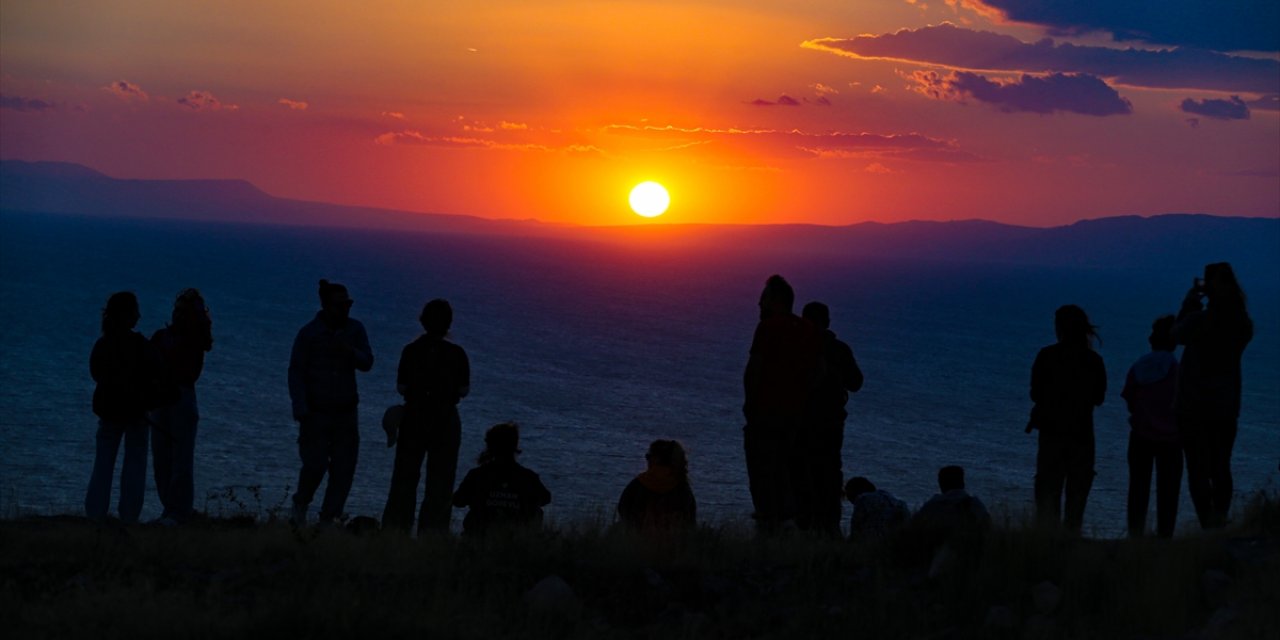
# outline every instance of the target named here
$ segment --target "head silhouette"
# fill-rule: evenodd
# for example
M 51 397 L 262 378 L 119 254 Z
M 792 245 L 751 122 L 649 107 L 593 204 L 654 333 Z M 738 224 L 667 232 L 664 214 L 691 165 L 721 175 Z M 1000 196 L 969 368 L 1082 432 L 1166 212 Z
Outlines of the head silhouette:
M 1057 341 L 1061 344 L 1091 348 L 1093 340 L 1098 338 L 1096 326 L 1091 324 L 1086 314 L 1082 308 L 1076 305 L 1065 305 L 1057 309 L 1055 316 L 1055 330 Z
M 938 482 L 939 488 L 942 493 L 965 488 L 964 470 L 961 466 L 953 465 L 941 467 L 938 473 Z
M 515 456 L 521 452 L 519 448 L 519 426 L 513 422 L 505 422 L 494 425 L 487 430 L 485 436 L 485 450 L 480 454 L 479 461 L 482 464 L 497 460 L 513 460 Z
M 337 322 L 344 322 L 349 316 L 350 309 L 353 303 L 345 286 L 337 283 L 331 283 L 327 280 L 321 278 L 318 291 L 322 309 L 331 320 Z
M 686 453 L 680 442 L 673 440 L 655 440 L 651 444 L 645 457 L 651 467 L 657 466 L 671 469 L 683 478 L 687 478 L 688 466 Z
M 807 320 L 819 329 L 825 330 L 829 328 L 830 324 L 829 308 L 823 303 L 815 301 L 806 304 L 802 311 L 802 317 Z
M 1158 317 L 1152 324 L 1152 330 L 1148 340 L 1153 350 L 1162 351 L 1174 351 L 1177 347 L 1172 335 L 1172 330 L 1176 321 L 1175 316 L 1170 314 Z
M 135 293 L 123 291 L 111 295 L 102 311 L 102 320 L 101 327 L 103 335 L 108 334 L 126 332 L 132 330 L 140 318 L 139 305 Z
M 424 306 L 419 319 L 422 326 L 429 335 L 443 336 L 448 333 L 453 317 L 453 313 L 450 305 L 445 299 L 433 299 Z
M 869 479 L 859 476 L 850 479 L 846 484 L 844 490 L 847 500 L 851 503 L 855 502 L 858 497 L 864 494 L 876 491 L 876 487 Z
M 172 325 L 186 325 L 196 321 L 203 320 L 207 315 L 207 310 L 204 299 L 198 289 L 188 288 L 180 292 L 175 300 L 171 318 Z
M 1212 309 L 1218 309 L 1234 311 L 1244 311 L 1246 307 L 1246 297 L 1236 278 L 1230 263 L 1224 262 L 1207 264 L 1204 269 L 1204 292 L 1208 299 L 1208 306 Z
M 759 304 L 762 319 L 790 314 L 793 310 L 795 294 L 792 288 L 782 276 L 775 274 L 768 278 L 761 296 Z

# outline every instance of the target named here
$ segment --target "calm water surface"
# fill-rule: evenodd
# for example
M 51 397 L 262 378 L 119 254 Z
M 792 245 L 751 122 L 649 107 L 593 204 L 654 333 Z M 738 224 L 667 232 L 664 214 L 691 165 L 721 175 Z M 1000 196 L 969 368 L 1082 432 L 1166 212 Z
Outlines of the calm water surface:
M 830 304 L 835 332 L 851 343 L 868 382 L 850 401 L 844 453 L 846 475 L 865 475 L 916 507 L 935 491 L 934 472 L 943 464 L 963 464 L 976 494 L 1017 514 L 1029 508 L 1036 439 L 1024 433 L 1030 364 L 1037 350 L 1053 340 L 1053 309 L 1066 302 L 1082 305 L 1101 328 L 1110 384 L 1106 403 L 1097 412 L 1098 471 L 1085 524 L 1098 535 L 1122 534 L 1127 426 L 1119 391 L 1129 364 L 1145 352 L 1150 320 L 1175 309 L 1193 273 L 1153 265 L 1146 271 L 903 263 L 846 258 L 814 260 L 795 255 L 766 258 L 727 251 L 714 255 L 627 249 L 579 242 L 9 215 L 0 216 L 0 496 L 2 514 L 79 512 L 93 457 L 92 385 L 87 364 L 105 298 L 115 290 L 134 290 L 142 302 L 141 330 L 148 335 L 167 321 L 174 294 L 188 285 L 202 289 L 214 315 L 215 345 L 198 386 L 201 417 L 197 454 L 197 509 L 233 509 L 218 493 L 230 487 L 255 508 L 246 486 L 260 486 L 261 509 L 281 505 L 299 470 L 285 374 L 293 336 L 317 311 L 316 281 L 323 277 L 347 284 L 356 303 L 351 314 L 366 324 L 375 356 L 374 369 L 360 376 L 362 445 L 348 512 L 380 517 L 394 457 L 378 427 L 382 409 L 398 401 L 393 382 L 400 349 L 420 332 L 416 317 L 426 299 L 447 297 L 455 308 L 453 339 L 469 352 L 473 369 L 472 393 L 461 405 L 463 428 L 460 475 L 478 454 L 486 426 L 508 419 L 522 424 L 523 463 L 539 472 L 554 495 L 550 516 L 562 521 L 610 513 L 622 486 L 644 466 L 643 453 L 650 439 L 672 436 L 686 443 L 701 516 L 717 522 L 744 522 L 751 511 L 741 447 L 741 381 L 763 279 L 777 271 L 792 281 L 800 304 L 817 298 Z M 1234 463 L 1238 490 L 1275 488 L 1280 444 L 1280 301 L 1275 273 L 1241 274 L 1258 331 L 1245 356 L 1245 399 Z M 159 515 L 158 500 L 149 488 L 143 518 Z M 1184 490 L 1180 522 L 1189 529 L 1194 516 Z

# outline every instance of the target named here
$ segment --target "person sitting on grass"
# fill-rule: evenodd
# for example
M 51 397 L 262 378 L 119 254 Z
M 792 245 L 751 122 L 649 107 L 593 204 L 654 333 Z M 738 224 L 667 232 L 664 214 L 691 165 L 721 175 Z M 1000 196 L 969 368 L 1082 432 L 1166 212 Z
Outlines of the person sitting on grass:
M 941 493 L 935 495 L 921 507 L 912 520 L 912 526 L 933 530 L 945 536 L 955 533 L 968 532 L 984 532 L 990 528 L 991 520 L 989 513 L 982 501 L 965 490 L 964 468 L 953 465 L 942 467 L 938 473 L 938 482 Z
M 865 477 L 854 477 L 847 482 L 844 489 L 845 496 L 853 508 L 850 524 L 849 539 L 881 539 L 906 524 L 910 518 L 910 511 L 906 503 L 884 490 L 878 488 Z
M 617 510 L 621 522 L 628 527 L 643 533 L 663 532 L 692 529 L 696 524 L 696 501 L 688 481 L 688 465 L 685 451 L 680 443 L 674 440 L 655 440 L 651 444 L 645 457 L 648 465 L 648 469 L 635 477 L 624 490 L 618 503 Z
M 540 525 L 542 520 L 542 507 L 550 503 L 551 495 L 536 473 L 516 463 L 516 455 L 520 453 L 518 425 L 512 422 L 496 424 L 485 433 L 485 448 L 478 458 L 479 465 L 468 472 L 454 494 L 452 503 L 456 507 L 470 507 L 463 523 L 464 534 L 480 534 L 499 528 L 510 528 L 529 525 Z

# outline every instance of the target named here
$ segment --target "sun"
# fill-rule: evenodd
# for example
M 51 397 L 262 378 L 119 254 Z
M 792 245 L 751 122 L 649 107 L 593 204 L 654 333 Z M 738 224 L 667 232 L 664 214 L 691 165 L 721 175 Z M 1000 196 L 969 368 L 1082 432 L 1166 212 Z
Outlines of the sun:
M 629 198 L 630 206 L 635 213 L 641 216 L 650 218 L 662 215 L 667 209 L 670 203 L 670 198 L 668 192 L 662 185 L 652 181 L 646 181 L 637 185 L 631 190 Z

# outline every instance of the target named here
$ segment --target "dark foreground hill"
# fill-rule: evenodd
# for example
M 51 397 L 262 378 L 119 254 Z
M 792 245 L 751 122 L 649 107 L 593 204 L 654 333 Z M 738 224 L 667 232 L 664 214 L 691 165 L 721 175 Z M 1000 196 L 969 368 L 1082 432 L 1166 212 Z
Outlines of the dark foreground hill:
M 866 544 L 792 537 L 755 539 L 735 531 L 704 529 L 686 538 L 654 541 L 590 526 L 487 540 L 349 533 L 339 530 L 294 532 L 284 525 L 209 521 L 179 529 L 97 526 L 76 518 L 0 521 L 0 609 L 7 637 L 242 637 L 653 638 L 1273 638 L 1280 627 L 1280 503 L 1259 499 L 1236 528 L 1216 535 L 1193 535 L 1173 540 L 1087 540 L 1003 525 L 981 540 L 961 540 L 934 553 L 903 538 Z
M 889 224 L 870 222 L 844 226 L 802 225 L 641 225 L 629 227 L 578 227 L 523 220 L 493 220 L 467 216 L 419 213 L 276 198 L 242 180 L 124 180 L 112 178 L 83 166 L 66 163 L 0 161 L 0 211 L 270 224 L 392 229 L 442 233 L 493 234 L 538 237 L 565 237 L 598 242 L 624 242 L 629 246 L 649 246 L 663 251 L 811 254 L 942 262 L 976 262 L 1086 267 L 1159 268 L 1186 271 L 1214 261 L 1232 261 L 1243 273 L 1280 275 L 1280 218 L 1248 218 L 1193 214 L 1172 214 L 1148 217 L 1126 216 L 1084 220 L 1070 225 L 1046 228 L 1018 226 L 978 220 L 940 222 L 916 221 Z

